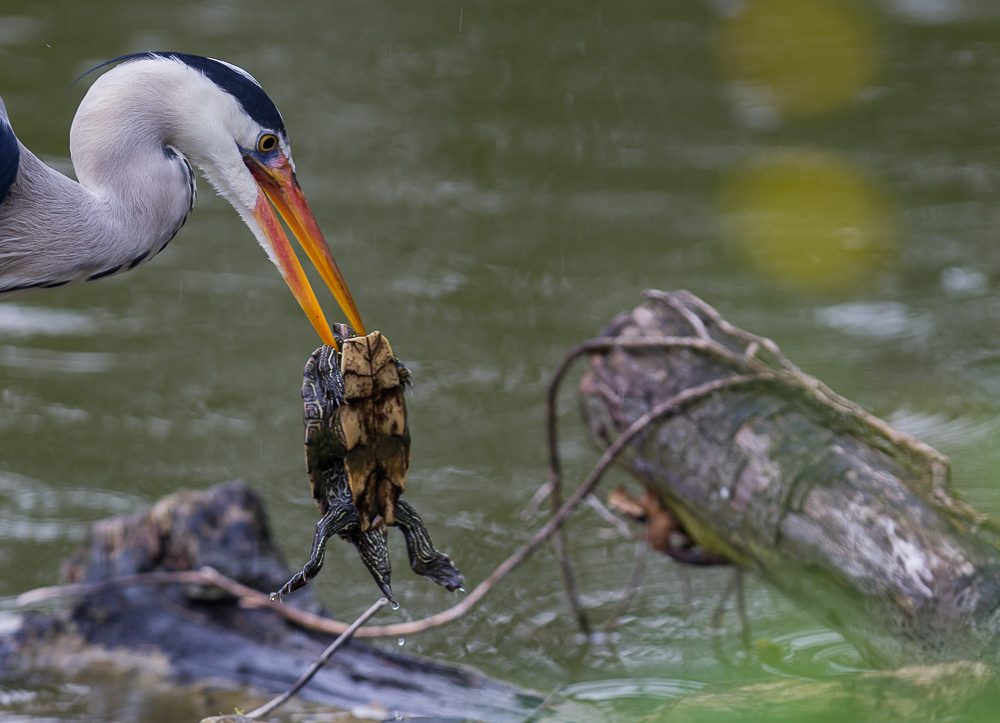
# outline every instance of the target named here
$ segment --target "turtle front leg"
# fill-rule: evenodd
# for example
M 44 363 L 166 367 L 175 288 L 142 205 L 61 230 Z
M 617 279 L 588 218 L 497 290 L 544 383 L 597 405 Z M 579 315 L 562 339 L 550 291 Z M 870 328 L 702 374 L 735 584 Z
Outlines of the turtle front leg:
M 276 593 L 272 593 L 270 597 L 272 602 L 303 587 L 317 575 L 321 569 L 324 561 L 326 545 L 329 538 L 335 534 L 342 532 L 352 524 L 359 525 L 357 516 L 353 507 L 343 503 L 338 503 L 333 505 L 329 511 L 317 523 L 311 557 L 301 570 L 297 573 Z
M 412 379 L 412 374 L 402 361 L 396 358 L 395 362 L 400 381 L 401 384 L 409 387 L 412 392 L 414 387 Z
M 410 565 L 415 573 L 424 576 L 451 591 L 458 590 L 464 586 L 464 578 L 447 554 L 437 551 L 434 547 L 426 528 L 417 512 L 406 501 L 400 500 L 398 504 L 395 523 L 401 530 L 405 539 Z
M 392 594 L 390 583 L 391 575 L 391 566 L 387 544 L 387 527 L 383 524 L 371 527 L 364 533 L 352 534 L 346 537 L 357 549 L 362 561 L 383 594 L 394 607 L 399 607 Z

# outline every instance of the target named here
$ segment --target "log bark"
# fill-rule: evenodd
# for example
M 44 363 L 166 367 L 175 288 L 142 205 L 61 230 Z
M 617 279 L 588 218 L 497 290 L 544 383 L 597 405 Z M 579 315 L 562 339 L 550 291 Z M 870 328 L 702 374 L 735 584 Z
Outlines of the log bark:
M 845 636 L 873 665 L 894 666 L 964 659 L 983 661 L 995 667 L 1000 659 L 1000 554 L 994 524 L 962 502 L 949 488 L 947 459 L 931 448 L 879 421 L 801 372 L 771 342 L 731 326 L 710 307 L 687 292 L 648 292 L 648 302 L 612 321 L 600 336 L 611 344 L 592 353 L 579 387 L 583 418 L 599 445 L 606 446 L 639 418 L 676 395 L 686 393 L 690 400 L 671 408 L 625 449 L 620 461 L 679 516 L 687 532 L 700 545 L 751 570 Z

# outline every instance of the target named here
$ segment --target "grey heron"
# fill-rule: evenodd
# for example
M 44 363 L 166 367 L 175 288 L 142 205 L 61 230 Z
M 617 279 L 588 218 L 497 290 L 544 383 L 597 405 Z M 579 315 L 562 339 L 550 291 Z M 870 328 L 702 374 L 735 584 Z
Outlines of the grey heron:
M 319 303 L 278 219 L 279 214 L 306 252 L 357 332 L 366 333 L 348 288 L 297 181 L 282 116 L 253 76 L 234 65 L 205 57 L 169 52 L 151 52 L 125 56 L 95 81 L 81 102 L 70 129 L 70 151 L 77 182 L 44 164 L 17 140 L 0 100 L 0 299 L 45 289 L 96 280 L 136 268 L 160 252 L 184 224 L 195 203 L 196 185 L 191 163 L 198 167 L 216 190 L 233 205 L 279 271 L 326 345 L 337 345 Z

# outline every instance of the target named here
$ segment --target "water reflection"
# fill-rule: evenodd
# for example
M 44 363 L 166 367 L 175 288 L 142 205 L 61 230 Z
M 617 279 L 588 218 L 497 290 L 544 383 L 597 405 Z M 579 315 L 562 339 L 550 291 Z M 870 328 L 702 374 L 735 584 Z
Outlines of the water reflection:
M 89 527 L 89 522 L 108 516 L 122 514 L 138 509 L 140 502 L 128 495 L 89 489 L 68 489 L 50 486 L 42 481 L 0 471 L 0 541 L 35 542 L 51 542 L 57 540 L 81 540 Z
M 627 698 L 670 699 L 682 694 L 693 693 L 705 686 L 701 683 L 690 681 L 659 678 L 634 678 L 630 679 L 606 679 L 572 684 L 563 688 L 560 693 L 566 697 L 597 702 L 613 701 Z
M 68 352 L 3 345 L 0 349 L 0 365 L 24 370 L 34 375 L 45 376 L 55 374 L 86 374 L 110 371 L 115 365 L 115 354 L 100 352 Z
M 878 42 L 872 19 L 860 4 L 843 0 L 748 0 L 736 3 L 721 27 L 718 43 L 727 73 L 732 78 L 735 99 L 744 119 L 754 126 L 774 126 L 783 119 L 798 120 L 818 117 L 844 107 L 874 80 L 879 58 Z
M 758 160 L 738 166 L 726 178 L 722 204 L 734 239 L 748 259 L 760 270 L 788 284 L 805 289 L 829 291 L 859 284 L 884 267 L 896 244 L 896 232 L 894 216 L 881 191 L 846 161 L 833 154 L 809 150 L 785 150 L 759 154 Z
M 6 302 L 0 305 L 0 337 L 25 337 L 39 335 L 82 335 L 94 333 L 100 328 L 100 324 L 92 315 L 66 309 L 62 309 L 27 306 L 17 302 Z
M 844 640 L 842 636 L 834 631 L 818 628 L 811 628 L 767 639 L 758 639 L 755 643 L 755 650 L 764 668 L 770 672 L 791 677 L 811 677 L 820 679 L 842 674 L 859 672 L 872 669 L 863 663 L 855 648 Z
M 892 339 L 909 338 L 926 339 L 933 330 L 932 316 L 928 313 L 914 313 L 902 302 L 848 302 L 817 309 L 814 316 L 818 323 L 851 335 L 871 338 Z

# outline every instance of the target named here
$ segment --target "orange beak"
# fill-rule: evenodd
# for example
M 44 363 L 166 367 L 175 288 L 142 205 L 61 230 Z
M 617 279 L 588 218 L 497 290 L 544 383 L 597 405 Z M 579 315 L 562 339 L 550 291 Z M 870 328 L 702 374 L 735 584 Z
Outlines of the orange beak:
M 289 162 L 282 156 L 274 166 L 263 164 L 252 156 L 244 155 L 244 162 L 260 188 L 260 192 L 253 214 L 271 245 L 273 254 L 281 274 L 324 343 L 329 346 L 338 346 L 309 282 L 272 208 L 272 204 L 305 251 L 333 294 L 355 332 L 364 336 L 366 331 L 352 296 L 299 185 Z

